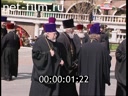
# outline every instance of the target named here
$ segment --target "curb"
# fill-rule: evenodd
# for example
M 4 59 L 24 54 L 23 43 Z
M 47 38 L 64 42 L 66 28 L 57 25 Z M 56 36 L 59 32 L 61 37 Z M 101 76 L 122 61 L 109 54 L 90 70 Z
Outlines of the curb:
M 110 50 L 110 52 L 116 52 L 116 50 Z
M 29 48 L 27 49 L 32 49 L 32 47 L 25 47 L 21 46 L 20 48 L 24 49 Z

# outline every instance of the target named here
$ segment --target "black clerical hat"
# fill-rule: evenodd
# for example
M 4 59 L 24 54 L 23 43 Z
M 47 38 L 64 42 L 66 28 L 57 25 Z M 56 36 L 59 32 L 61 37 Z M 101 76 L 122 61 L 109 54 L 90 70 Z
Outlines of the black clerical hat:
M 74 23 L 73 19 L 70 19 L 62 21 L 63 23 L 63 27 L 66 28 L 70 28 L 74 27 Z

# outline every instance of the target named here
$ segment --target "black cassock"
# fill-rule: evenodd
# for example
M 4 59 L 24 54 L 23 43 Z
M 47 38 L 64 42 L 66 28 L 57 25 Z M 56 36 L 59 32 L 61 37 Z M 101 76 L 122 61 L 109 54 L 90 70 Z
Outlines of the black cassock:
M 85 37 L 81 38 L 76 34 L 74 34 L 74 38 L 73 39 L 76 49 L 76 53 L 78 56 L 81 46 L 82 48 L 82 44 L 86 43 L 88 40 L 87 36 L 85 34 Z
M 101 42 L 104 42 L 105 46 L 110 54 L 109 42 L 109 37 L 107 33 L 103 32 L 102 31 L 100 35 L 101 37 Z
M 116 51 L 116 55 L 115 53 L 116 57 L 116 63 L 115 72 L 115 76 L 117 81 L 117 85 L 116 96 L 125 96 L 126 94 L 126 39 L 123 41 L 122 42 L 118 47 Z
M 105 94 L 105 83 L 110 84 L 110 61 L 108 52 L 99 42 L 94 40 L 95 41 L 88 41 L 87 43 L 83 44 L 83 45 L 80 50 L 78 67 L 78 71 L 79 75 L 87 75 L 89 79 L 88 83 L 80 83 L 80 92 L 79 90 L 80 96 L 104 96 Z
M 59 83 L 42 83 L 39 81 L 39 77 L 42 76 L 54 76 L 54 75 L 58 76 L 60 73 L 60 62 L 61 60 L 59 51 L 58 46 L 59 45 L 55 42 L 53 42 L 47 39 L 42 35 L 40 35 L 38 39 L 36 41 L 33 47 L 32 51 L 32 55 L 33 65 L 34 63 L 33 68 L 31 80 L 32 82 L 31 81 L 31 86 L 29 96 L 58 96 L 59 92 Z M 53 57 L 52 57 L 50 53 L 50 49 L 48 45 L 48 43 L 53 50 L 54 50 L 55 54 Z
M 76 59 L 76 55 L 75 51 L 76 53 L 75 49 L 76 51 L 75 46 L 73 42 L 73 39 L 69 39 L 71 38 L 64 32 L 65 33 L 61 33 L 57 40 L 59 42 L 63 45 L 61 48 L 62 59 L 64 60 L 64 66 L 60 68 L 62 69 L 60 69 L 61 73 L 59 73 L 63 76 L 65 76 L 69 75 L 69 71 L 70 71 L 70 69 L 74 60 Z M 58 96 L 78 96 L 76 89 L 75 83 L 60 83 L 60 95 Z M 73 51 L 73 55 L 72 57 L 71 51 L 71 47 L 72 46 Z M 72 74 L 70 74 L 71 75 L 75 75 L 76 74 L 75 70 Z
M 1 28 L 1 40 L 7 33 L 7 32 L 6 28 Z
M 18 35 L 14 32 L 10 32 L 6 34 L 1 41 L 1 53 L 2 51 L 1 55 L 2 53 L 1 58 L 1 71 L 2 69 L 1 76 L 3 78 L 8 79 L 12 76 L 13 76 L 17 77 L 18 71 L 18 51 L 20 47 L 20 44 Z

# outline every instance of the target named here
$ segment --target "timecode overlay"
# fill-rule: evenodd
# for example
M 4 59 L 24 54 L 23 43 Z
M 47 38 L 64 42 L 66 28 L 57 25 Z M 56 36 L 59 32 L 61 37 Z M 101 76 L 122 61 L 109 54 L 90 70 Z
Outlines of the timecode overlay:
M 39 78 L 39 82 L 42 83 L 88 83 L 89 81 L 89 77 L 87 75 L 81 76 L 83 75 L 79 76 L 40 76 Z

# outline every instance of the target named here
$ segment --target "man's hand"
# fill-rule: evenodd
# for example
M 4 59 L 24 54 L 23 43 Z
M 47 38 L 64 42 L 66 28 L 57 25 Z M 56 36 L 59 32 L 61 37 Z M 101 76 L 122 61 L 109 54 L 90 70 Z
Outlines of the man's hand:
M 52 57 L 53 55 L 54 57 L 55 52 L 51 49 L 50 52 Z
M 64 66 L 62 65 L 64 65 L 64 61 L 62 60 L 61 59 L 60 65 Z

